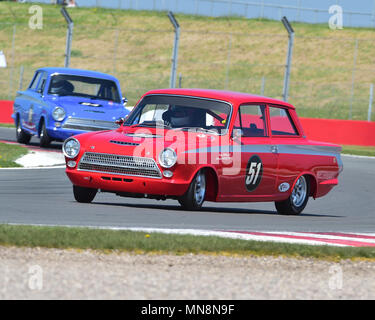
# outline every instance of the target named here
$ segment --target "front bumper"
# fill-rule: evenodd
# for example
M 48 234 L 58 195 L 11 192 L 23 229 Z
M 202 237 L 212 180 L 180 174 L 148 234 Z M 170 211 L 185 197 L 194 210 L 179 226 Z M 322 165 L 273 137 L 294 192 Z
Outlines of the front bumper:
M 189 186 L 189 182 L 171 178 L 172 179 L 164 178 L 165 177 L 158 179 L 133 176 L 119 175 L 107 173 L 90 172 L 81 170 L 67 168 L 66 173 L 73 184 L 77 186 L 98 189 L 109 192 L 120 193 L 156 195 L 170 197 L 183 195 L 187 190 Z
M 58 140 L 63 141 L 72 136 L 80 134 L 86 132 L 86 131 L 77 130 L 67 129 L 55 127 L 54 126 L 52 127 L 47 127 L 47 132 L 48 136 L 55 140 Z

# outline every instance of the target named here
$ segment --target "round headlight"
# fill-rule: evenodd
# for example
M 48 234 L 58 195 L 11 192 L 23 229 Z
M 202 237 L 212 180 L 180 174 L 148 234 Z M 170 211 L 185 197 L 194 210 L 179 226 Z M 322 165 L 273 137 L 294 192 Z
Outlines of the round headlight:
M 167 148 L 163 150 L 162 150 L 159 155 L 159 162 L 162 167 L 166 168 L 170 168 L 176 164 L 177 158 L 176 152 L 172 149 L 171 148 Z
M 62 150 L 64 155 L 69 158 L 74 158 L 79 154 L 80 148 L 80 144 L 78 140 L 74 138 L 68 138 L 63 144 Z
M 52 116 L 55 121 L 61 121 L 65 118 L 66 114 L 64 109 L 61 107 L 55 107 L 55 108 L 52 113 Z

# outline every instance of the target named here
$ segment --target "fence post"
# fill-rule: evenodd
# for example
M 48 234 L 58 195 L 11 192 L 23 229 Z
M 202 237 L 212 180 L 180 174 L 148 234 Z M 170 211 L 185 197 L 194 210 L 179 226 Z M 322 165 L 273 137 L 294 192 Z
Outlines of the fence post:
M 282 18 L 282 22 L 288 33 L 288 39 L 289 37 L 288 46 L 287 57 L 286 62 L 284 80 L 283 95 L 283 99 L 286 103 L 288 100 L 289 87 L 292 57 L 293 48 L 294 42 L 294 31 L 287 18 L 285 16 Z
M 352 73 L 352 81 L 351 94 L 350 105 L 349 116 L 349 120 L 352 120 L 352 112 L 354 96 L 355 77 L 356 65 L 358 50 L 358 39 L 356 39 L 354 51 L 354 57 Z
M 178 51 L 180 32 L 180 27 L 172 12 L 170 11 L 169 10 L 168 15 L 168 16 L 174 28 L 175 34 L 174 44 L 172 58 L 171 76 L 170 79 L 170 88 L 175 88 L 176 84 L 176 75 L 177 69 L 178 55 Z
M 228 89 L 229 81 L 230 62 L 231 58 L 231 54 L 232 38 L 232 34 L 230 34 L 230 37 L 228 43 L 228 48 L 227 61 L 226 74 L 225 85 L 225 89 Z
M 14 24 L 13 29 L 12 43 L 11 58 L 10 68 L 9 83 L 9 100 L 11 100 L 13 88 L 13 82 L 14 64 L 15 46 L 16 28 L 16 24 Z
M 179 86 L 177 87 L 182 88 L 182 75 L 183 74 L 179 73 Z
M 24 71 L 24 67 L 25 66 L 21 65 L 20 70 L 20 75 L 19 86 L 19 90 L 22 91 L 23 87 L 23 79 Z
M 370 123 L 371 119 L 372 110 L 373 94 L 374 84 L 372 83 L 370 86 L 369 102 L 368 115 L 368 120 Z
M 113 58 L 113 73 L 116 74 L 116 65 L 117 55 L 118 47 L 119 33 L 119 29 L 116 29 L 115 32 L 115 42 Z
M 265 76 L 262 77 L 261 86 L 261 96 L 264 96 L 265 88 Z
M 73 25 L 74 27 L 73 21 L 66 10 L 65 7 L 61 7 L 61 12 L 65 19 L 68 25 L 67 32 L 66 45 L 65 60 L 64 65 L 67 69 L 70 65 L 71 52 L 71 48 L 73 33 Z

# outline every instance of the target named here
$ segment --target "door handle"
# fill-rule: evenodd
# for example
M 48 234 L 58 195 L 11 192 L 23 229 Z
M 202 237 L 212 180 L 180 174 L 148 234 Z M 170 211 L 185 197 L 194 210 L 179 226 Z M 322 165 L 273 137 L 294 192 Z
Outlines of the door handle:
M 271 146 L 271 152 L 275 154 L 278 153 L 278 147 L 276 146 Z

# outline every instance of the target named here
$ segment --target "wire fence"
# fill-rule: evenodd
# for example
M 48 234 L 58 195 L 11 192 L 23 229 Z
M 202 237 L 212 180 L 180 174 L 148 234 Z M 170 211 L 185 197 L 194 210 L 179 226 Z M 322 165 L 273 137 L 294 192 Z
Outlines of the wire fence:
M 308 117 L 368 120 L 370 85 L 375 82 L 375 71 L 373 54 L 375 47 L 375 40 L 335 37 L 312 37 L 296 35 L 293 56 L 289 94 L 289 102 L 295 105 L 300 116 Z M 287 47 L 287 34 L 208 32 L 181 28 L 177 85 L 186 88 L 205 88 L 240 91 L 282 99 L 283 85 Z M 152 89 L 169 87 L 172 53 L 174 34 L 172 30 L 158 30 L 111 27 L 94 27 L 90 25 L 75 25 L 74 30 L 70 67 L 95 70 L 115 75 L 120 81 L 124 95 L 129 99 L 129 105 L 134 105 L 142 94 Z M 0 68 L 0 98 L 14 100 L 17 90 L 26 89 L 37 67 L 62 67 L 64 63 L 66 32 L 66 24 L 45 24 L 42 30 L 32 30 L 23 24 L 0 24 L 0 42 L 7 60 L 7 68 Z M 375 121 L 374 112 L 369 119 Z
M 236 16 L 248 18 L 264 18 L 276 20 L 280 20 L 283 16 L 288 16 L 290 21 L 310 23 L 326 23 L 330 17 L 329 6 L 343 3 L 343 18 L 346 27 L 375 27 L 375 4 L 374 0 L 360 0 L 361 3 L 354 1 L 344 1 L 334 0 L 330 1 L 322 0 L 290 0 L 286 1 L 268 0 L 160 0 L 75 0 L 74 2 L 81 7 L 97 7 L 117 9 L 140 10 L 163 11 L 171 10 L 176 13 L 180 13 L 215 17 L 222 16 Z M 55 3 L 62 1 L 56 0 L 36 0 L 31 2 Z

